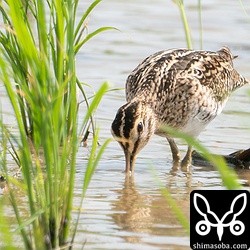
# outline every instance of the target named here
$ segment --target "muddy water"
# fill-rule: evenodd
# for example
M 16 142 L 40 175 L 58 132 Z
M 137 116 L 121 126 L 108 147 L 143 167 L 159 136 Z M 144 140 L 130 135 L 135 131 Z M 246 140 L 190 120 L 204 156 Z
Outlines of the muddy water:
M 134 176 L 126 178 L 123 172 L 125 165 L 123 153 L 115 140 L 111 142 L 98 166 L 86 195 L 81 216 L 75 247 L 79 250 L 84 243 L 86 249 L 189 249 L 189 236 L 183 228 L 172 210 L 170 205 L 162 195 L 159 186 L 159 181 L 167 188 L 187 219 L 189 219 L 189 195 L 192 190 L 204 188 L 209 189 L 223 189 L 222 182 L 217 171 L 211 167 L 193 166 L 189 172 L 172 168 L 170 151 L 167 142 L 164 138 L 155 136 L 139 155 L 136 163 Z M 77 57 L 78 74 L 80 79 L 92 85 L 95 90 L 106 80 L 110 81 L 113 88 L 124 88 L 126 78 L 130 71 L 143 59 L 150 54 L 163 49 L 182 47 L 186 47 L 185 38 L 179 13 L 177 6 L 171 0 L 141 1 L 104 0 L 96 9 L 91 16 L 89 22 L 89 31 L 104 25 L 118 27 L 122 32 L 112 31 L 98 36 L 85 46 Z M 240 56 L 235 61 L 235 66 L 241 73 L 250 79 L 250 17 L 245 16 L 238 1 L 228 0 L 202 2 L 203 36 L 203 48 L 207 50 L 216 50 L 227 44 L 232 50 L 234 54 Z M 232 95 L 223 113 L 212 122 L 200 136 L 199 140 L 214 153 L 227 154 L 239 149 L 245 149 L 250 147 L 250 87 L 246 86 Z M 100 144 L 110 137 L 110 125 L 119 106 L 125 103 L 124 90 L 108 93 L 103 100 L 96 115 L 96 120 L 101 129 L 100 138 Z M 186 1 L 187 15 L 192 33 L 194 49 L 201 49 L 197 5 L 197 1 Z M 75 206 L 77 206 L 89 148 L 80 147 L 77 161 L 77 169 Z M 247 189 L 250 183 L 250 171 L 244 170 L 237 170 L 241 182 Z M 86 9 L 89 1 L 80 1 L 79 12 Z M 245 9 L 250 16 L 250 4 L 245 1 Z M 186 144 L 180 141 L 182 152 L 186 149 Z M 91 89 L 86 88 L 87 93 L 92 93 Z M 82 109 L 82 117 L 85 109 Z

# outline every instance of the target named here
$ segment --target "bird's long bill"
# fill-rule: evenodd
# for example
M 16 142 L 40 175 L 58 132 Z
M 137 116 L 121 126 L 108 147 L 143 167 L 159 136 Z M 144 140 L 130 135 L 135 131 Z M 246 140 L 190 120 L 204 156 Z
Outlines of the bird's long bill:
M 125 153 L 126 169 L 126 173 L 129 173 L 134 171 L 134 167 L 136 159 L 136 157 L 133 153 L 132 155 L 128 150 L 125 150 L 124 153 Z

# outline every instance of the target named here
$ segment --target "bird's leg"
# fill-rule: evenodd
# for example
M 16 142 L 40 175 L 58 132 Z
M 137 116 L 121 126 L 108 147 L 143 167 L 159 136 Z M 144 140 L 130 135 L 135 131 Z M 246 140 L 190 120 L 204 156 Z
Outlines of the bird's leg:
M 181 167 L 187 167 L 191 164 L 192 158 L 192 146 L 188 146 L 188 148 L 187 152 L 185 156 L 181 162 Z
M 179 163 L 180 161 L 180 155 L 179 150 L 174 140 L 175 139 L 169 138 L 167 138 L 167 139 L 169 143 L 172 154 L 174 164 L 175 163 Z

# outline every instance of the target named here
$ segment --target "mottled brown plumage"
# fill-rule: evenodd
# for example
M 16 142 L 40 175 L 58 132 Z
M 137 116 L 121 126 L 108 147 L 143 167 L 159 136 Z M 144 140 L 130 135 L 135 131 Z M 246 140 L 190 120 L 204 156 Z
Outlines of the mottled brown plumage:
M 120 144 L 124 151 L 126 159 L 126 172 L 133 171 L 136 157 L 138 153 L 147 143 L 152 135 L 155 133 L 162 136 L 166 136 L 169 142 L 174 161 L 179 161 L 179 156 L 178 149 L 173 139 L 169 136 L 161 131 L 160 128 L 164 124 L 171 127 L 193 136 L 198 136 L 208 123 L 216 117 L 222 110 L 226 103 L 231 92 L 249 82 L 235 70 L 233 66 L 233 57 L 228 47 L 224 47 L 217 52 L 188 50 L 184 49 L 175 49 L 158 52 L 150 56 L 137 66 L 128 77 L 126 84 L 126 95 L 128 103 L 120 108 L 112 124 L 111 131 L 114 137 Z M 183 160 L 183 165 L 190 165 L 192 148 L 190 146 Z

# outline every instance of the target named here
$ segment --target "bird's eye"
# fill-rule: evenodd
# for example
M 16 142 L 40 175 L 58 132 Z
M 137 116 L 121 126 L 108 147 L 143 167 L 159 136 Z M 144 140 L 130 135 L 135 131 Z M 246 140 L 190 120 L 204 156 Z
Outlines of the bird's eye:
M 137 129 L 138 133 L 142 132 L 143 128 L 143 126 L 142 122 L 139 122 L 137 126 Z

